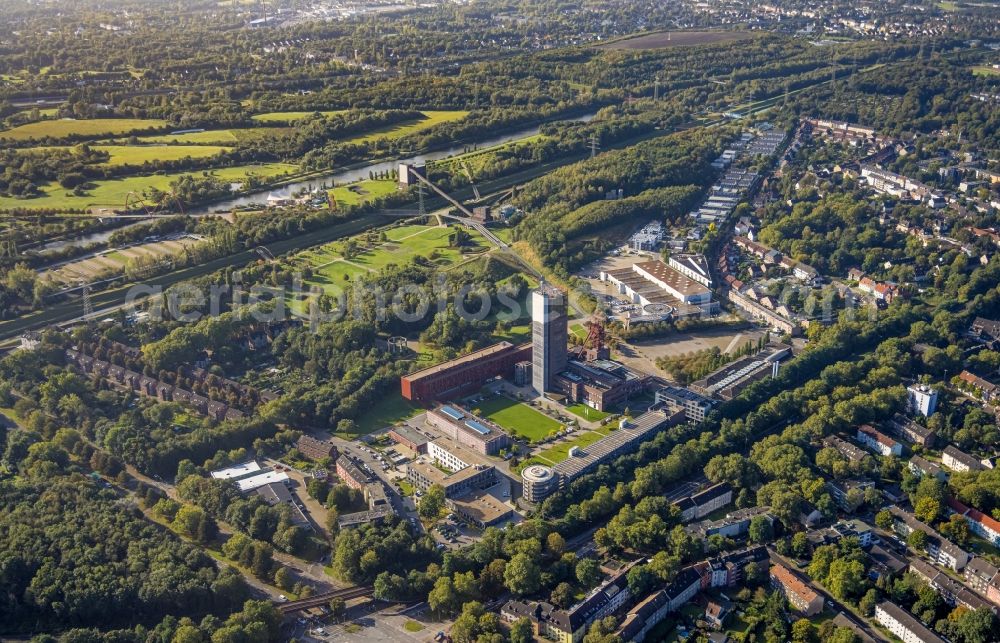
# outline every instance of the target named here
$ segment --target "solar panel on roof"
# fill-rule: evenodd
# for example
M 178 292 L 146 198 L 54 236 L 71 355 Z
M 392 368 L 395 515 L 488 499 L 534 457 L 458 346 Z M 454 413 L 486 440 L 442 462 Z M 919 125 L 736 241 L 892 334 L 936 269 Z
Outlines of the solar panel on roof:
M 441 412 L 454 420 L 458 420 L 464 417 L 464 414 L 456 409 L 450 406 L 441 406 Z
M 490 429 L 482 424 L 476 421 L 472 420 L 468 420 L 465 422 L 465 426 L 483 435 L 490 433 Z

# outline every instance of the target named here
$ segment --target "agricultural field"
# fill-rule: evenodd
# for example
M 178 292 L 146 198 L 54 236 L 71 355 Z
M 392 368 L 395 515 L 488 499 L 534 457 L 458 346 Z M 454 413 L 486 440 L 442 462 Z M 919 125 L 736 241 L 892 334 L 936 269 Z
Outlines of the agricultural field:
M 20 141 L 49 137 L 60 138 L 72 136 L 78 136 L 91 138 L 127 135 L 133 132 L 167 128 L 169 125 L 166 121 L 157 119 L 135 119 L 114 118 L 110 119 L 75 120 L 71 119 L 49 120 L 25 124 L 6 131 L 0 131 L 0 140 L 6 139 Z
M 136 146 L 126 145 L 92 145 L 92 149 L 108 152 L 111 157 L 106 165 L 112 166 L 133 165 L 141 165 L 147 162 L 182 160 L 189 157 L 195 159 L 210 158 L 229 151 L 230 147 L 199 145 L 140 145 Z M 29 148 L 24 151 L 41 151 L 59 149 L 73 149 L 67 146 Z
M 477 404 L 473 412 L 491 421 L 510 432 L 534 442 L 540 441 L 554 431 L 563 427 L 559 422 L 534 409 L 529 405 L 498 395 Z
M 43 196 L 30 199 L 20 199 L 9 197 L 0 197 L 0 210 L 17 208 L 26 209 L 82 210 L 93 207 L 122 208 L 128 194 L 134 192 L 140 194 L 145 190 L 152 187 L 169 192 L 171 182 L 179 177 L 197 172 L 132 177 L 95 182 L 95 187 L 81 196 L 75 196 L 57 183 L 51 183 L 43 188 Z M 212 175 L 223 181 L 230 182 L 239 182 L 253 175 L 272 179 L 296 173 L 299 167 L 291 164 L 274 163 L 270 164 L 240 166 L 210 170 Z
M 189 235 L 174 239 L 137 245 L 105 252 L 92 257 L 67 263 L 57 268 L 41 273 L 40 278 L 50 280 L 62 286 L 72 286 L 83 283 L 87 283 L 116 276 L 124 273 L 128 262 L 135 259 L 168 259 L 181 253 L 186 248 L 198 242 L 199 238 Z
M 219 130 L 211 130 L 200 132 L 192 132 L 180 134 L 169 134 L 139 137 L 139 143 L 187 145 L 232 145 L 239 142 L 270 135 L 278 135 L 291 130 L 286 127 L 260 127 L 258 128 L 239 128 Z
M 317 112 L 313 111 L 297 111 L 293 112 L 271 112 L 259 114 L 252 116 L 252 120 L 267 123 L 290 123 L 310 117 Z M 341 114 L 350 111 L 345 109 L 341 110 L 322 111 L 318 112 L 325 117 Z
M 684 46 L 705 45 L 732 42 L 751 38 L 752 34 L 739 32 L 723 31 L 675 31 L 652 33 L 598 45 L 599 49 L 620 50 L 642 50 Z
M 344 141 L 346 143 L 364 143 L 384 138 L 393 139 L 420 132 L 439 124 L 463 119 L 468 115 L 469 111 L 451 110 L 443 111 L 423 111 L 425 118 L 420 120 L 410 121 L 374 130 L 366 134 L 353 137 Z

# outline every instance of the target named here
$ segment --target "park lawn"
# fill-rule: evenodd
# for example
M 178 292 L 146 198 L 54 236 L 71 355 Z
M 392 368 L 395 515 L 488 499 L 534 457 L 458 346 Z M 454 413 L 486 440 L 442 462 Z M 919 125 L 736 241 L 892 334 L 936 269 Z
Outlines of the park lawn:
M 563 461 L 568 457 L 570 449 L 575 446 L 584 449 L 606 436 L 595 431 L 578 431 L 573 439 L 561 443 L 553 447 L 536 454 L 536 457 L 549 461 L 554 465 Z
M 531 340 L 531 327 L 530 323 L 519 324 L 512 325 L 508 331 L 503 333 L 494 333 L 493 337 L 497 341 L 507 341 L 517 345 Z
M 572 334 L 581 339 L 586 339 L 588 335 L 587 329 L 581 324 L 572 324 L 569 329 Z
M 360 253 L 349 260 L 353 263 L 377 272 L 390 264 L 402 265 L 415 256 L 429 256 L 436 253 L 436 262 L 446 266 L 460 259 L 463 251 L 469 251 L 483 246 L 482 237 L 476 232 L 470 230 L 471 238 L 470 244 L 460 249 L 449 247 L 448 237 L 454 231 L 449 227 L 428 227 L 425 232 L 412 236 L 398 244 L 390 243 Z
M 101 119 L 81 120 L 67 119 L 39 121 L 22 125 L 6 131 L 0 131 L 0 139 L 27 140 L 32 138 L 39 139 L 46 137 L 61 138 L 71 136 L 97 137 L 126 135 L 138 131 L 167 128 L 169 124 L 165 121 L 160 119 L 113 119 Z
M 363 180 L 350 184 L 336 187 L 328 192 L 338 205 L 358 205 L 396 192 L 398 188 L 397 182 L 393 180 Z
M 611 415 L 611 413 L 600 411 L 582 403 L 577 403 L 566 407 L 566 410 L 579 417 L 589 421 L 599 421 L 603 420 Z
M 424 630 L 426 626 L 418 621 L 409 620 L 404 623 L 404 629 L 409 632 L 415 633 Z
M 980 66 L 974 66 L 972 69 L 973 74 L 977 76 L 989 76 L 1000 75 L 1000 69 L 996 69 L 989 66 L 982 65 Z
M 352 439 L 393 425 L 411 418 L 421 412 L 420 408 L 412 405 L 402 397 L 403 396 L 397 391 L 383 397 L 375 403 L 373 407 L 361 415 L 356 420 L 357 431 L 354 435 L 337 433 L 337 435 L 346 439 Z
M 310 117 L 317 112 L 313 111 L 293 111 L 289 112 L 271 112 L 258 114 L 251 117 L 255 121 L 269 123 L 290 123 Z M 327 117 L 348 112 L 349 110 L 344 109 L 340 110 L 319 111 L 320 114 Z
M 562 425 L 557 421 L 541 413 L 530 406 L 503 396 L 495 396 L 475 405 L 480 415 L 513 433 L 524 437 L 533 442 L 547 437 L 552 431 L 560 429 Z
M 55 182 L 42 187 L 43 196 L 30 199 L 20 199 L 8 197 L 0 197 L 0 209 L 19 208 L 30 210 L 37 209 L 69 210 L 84 209 L 94 206 L 123 208 L 126 197 L 131 191 L 140 194 L 145 190 L 152 187 L 169 192 L 171 182 L 185 175 L 201 176 L 201 171 L 170 174 L 130 177 L 119 179 L 95 181 L 95 187 L 82 196 L 76 196 Z M 239 182 L 251 175 L 261 176 L 266 179 L 272 179 L 288 174 L 295 174 L 299 168 L 295 165 L 280 163 L 238 166 L 208 170 L 212 175 L 224 182 Z

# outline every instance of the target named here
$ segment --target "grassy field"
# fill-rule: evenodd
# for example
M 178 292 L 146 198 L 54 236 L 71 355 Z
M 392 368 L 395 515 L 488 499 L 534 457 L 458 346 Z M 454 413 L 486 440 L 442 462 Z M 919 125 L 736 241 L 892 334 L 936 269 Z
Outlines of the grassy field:
M 232 149 L 228 147 L 200 145 L 144 145 L 140 146 L 118 145 L 93 145 L 92 149 L 108 152 L 111 157 L 106 165 L 112 166 L 133 165 L 141 165 L 147 162 L 166 161 L 176 161 L 190 157 L 196 159 L 207 158 L 215 156 Z M 38 147 L 27 151 L 43 151 L 53 149 L 73 149 L 69 147 Z
M 585 449 L 606 436 L 598 431 L 581 431 L 571 440 L 566 441 L 543 451 L 534 456 L 553 465 L 560 463 L 568 457 L 570 449 L 575 446 Z
M 336 187 L 329 192 L 339 205 L 357 205 L 386 195 L 393 194 L 397 191 L 398 185 L 395 180 L 364 180 L 347 185 Z
M 190 145 L 231 145 L 240 142 L 271 135 L 278 135 L 291 131 L 289 127 L 259 127 L 257 128 L 239 128 L 186 133 L 182 134 L 173 134 L 139 137 L 139 142 L 144 143 Z
M 350 282 L 377 272 L 391 263 L 402 264 L 417 256 L 429 257 L 440 266 L 449 266 L 461 261 L 469 252 L 478 252 L 486 248 L 487 244 L 478 233 L 472 232 L 471 244 L 460 248 L 451 247 L 448 242 L 453 228 L 433 226 L 408 225 L 386 230 L 387 240 L 363 249 L 349 259 L 344 257 L 346 240 L 308 249 L 296 255 L 293 260 L 298 268 L 312 267 L 312 278 L 304 279 L 304 287 L 317 286 L 327 294 L 340 294 Z M 304 313 L 308 307 L 305 301 L 291 299 L 286 303 L 293 312 Z M 364 246 L 365 240 L 363 236 L 356 239 Z
M 750 33 L 727 31 L 675 31 L 644 34 L 607 43 L 597 46 L 601 49 L 622 50 L 641 50 L 683 46 L 691 46 L 723 43 L 743 40 L 753 37 Z
M 463 119 L 468 115 L 469 111 L 447 110 L 445 111 L 423 111 L 425 118 L 420 120 L 410 121 L 387 127 L 374 130 L 366 134 L 350 138 L 343 142 L 347 143 L 363 143 L 385 138 L 393 139 L 422 131 L 439 124 Z
M 543 414 L 526 404 L 518 402 L 502 396 L 495 396 L 475 405 L 480 415 L 513 433 L 526 438 L 530 441 L 537 441 L 548 436 L 552 431 L 560 429 L 562 425 L 557 421 Z
M 317 112 L 309 111 L 294 111 L 292 112 L 271 112 L 259 114 L 252 116 L 252 120 L 260 122 L 271 123 L 290 123 L 310 117 Z M 320 114 L 327 117 L 347 112 L 350 110 L 334 110 L 330 111 L 319 111 Z
M 976 66 L 972 68 L 973 74 L 979 76 L 989 76 L 1000 75 L 1000 70 L 989 66 L 981 65 L 983 66 Z
M 131 192 L 140 193 L 147 188 L 154 187 L 166 191 L 170 189 L 169 184 L 174 180 L 186 174 L 200 175 L 200 172 L 132 177 L 96 182 L 96 187 L 81 196 L 75 196 L 57 183 L 51 183 L 42 189 L 44 196 L 30 199 L 19 199 L 7 197 L 0 197 L 0 209 L 14 208 L 67 210 L 99 207 L 122 208 L 126 197 Z M 249 175 L 261 176 L 269 179 L 297 172 L 299 167 L 289 164 L 274 163 L 270 164 L 240 166 L 210 170 L 212 175 L 225 182 L 238 182 L 243 180 Z
M 127 135 L 132 132 L 158 128 L 168 127 L 168 122 L 157 119 L 109 119 L 75 120 L 56 120 L 40 121 L 19 126 L 9 130 L 0 132 L 0 139 L 27 140 L 33 138 L 78 136 L 95 137 Z
M 566 410 L 577 416 L 590 421 L 600 421 L 610 416 L 610 413 L 598 410 L 581 403 L 577 403 L 566 407 Z
M 391 395 L 381 398 L 370 410 L 358 417 L 356 421 L 357 431 L 354 435 L 335 433 L 340 437 L 347 439 L 353 439 L 361 435 L 365 435 L 408 419 L 419 413 L 421 409 L 412 405 L 402 397 L 399 392 L 395 391 Z

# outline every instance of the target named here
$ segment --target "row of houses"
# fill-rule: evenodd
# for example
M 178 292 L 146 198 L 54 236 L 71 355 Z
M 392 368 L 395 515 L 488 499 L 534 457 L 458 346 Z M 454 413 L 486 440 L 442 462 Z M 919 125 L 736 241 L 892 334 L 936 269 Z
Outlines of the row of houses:
M 953 579 L 930 564 L 922 560 L 914 558 L 909 562 L 909 571 L 917 576 L 932 588 L 951 606 L 961 606 L 971 610 L 983 608 L 996 609 L 992 605 L 961 583 Z
M 101 379 L 117 387 L 135 391 L 145 396 L 152 397 L 164 402 L 174 402 L 186 404 L 200 414 L 219 420 L 233 420 L 245 417 L 245 413 L 239 409 L 231 407 L 224 402 L 212 400 L 199 394 L 105 361 L 88 356 L 70 347 L 65 353 L 67 361 L 84 373 Z

